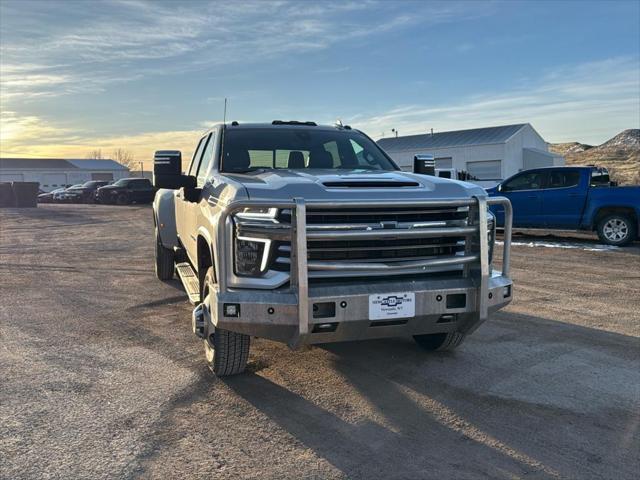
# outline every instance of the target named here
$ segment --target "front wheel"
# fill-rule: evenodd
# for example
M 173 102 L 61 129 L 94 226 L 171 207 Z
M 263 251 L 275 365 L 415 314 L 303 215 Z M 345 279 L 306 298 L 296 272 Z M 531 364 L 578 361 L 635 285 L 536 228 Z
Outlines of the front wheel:
M 600 239 L 605 244 L 617 246 L 623 246 L 632 242 L 636 236 L 636 226 L 634 221 L 628 217 L 622 214 L 614 214 L 603 217 L 599 222 L 597 226 L 597 232 Z
M 414 335 L 413 337 L 417 344 L 427 351 L 450 351 L 455 349 L 463 342 L 465 335 L 458 332 L 445 332 L 445 333 Z
M 225 376 L 238 374 L 244 371 L 248 361 L 250 345 L 250 336 L 232 331 L 216 328 L 211 331 L 210 314 L 210 293 L 214 284 L 214 275 L 213 268 L 210 267 L 206 275 L 202 293 L 202 299 L 204 306 L 206 319 L 205 326 L 210 328 L 204 341 L 205 357 L 210 370 L 217 376 Z
M 130 203 L 128 195 L 125 193 L 119 193 L 116 198 L 116 203 L 119 205 L 125 205 Z

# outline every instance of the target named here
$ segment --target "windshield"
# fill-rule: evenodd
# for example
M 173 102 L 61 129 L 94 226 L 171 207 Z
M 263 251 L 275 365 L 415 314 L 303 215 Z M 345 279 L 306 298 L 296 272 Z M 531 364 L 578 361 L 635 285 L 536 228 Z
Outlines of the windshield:
M 99 185 L 103 185 L 104 183 L 105 182 L 97 181 L 89 181 L 82 185 L 85 188 L 90 188 Z
M 259 169 L 293 169 L 297 170 L 316 169 L 385 170 L 397 170 L 396 166 L 385 156 L 377 145 L 363 134 L 350 130 L 328 130 L 309 128 L 277 128 L 226 129 L 224 139 L 224 154 L 221 171 L 230 172 L 246 172 Z
M 128 179 L 121 179 L 111 184 L 114 186 L 126 186 L 128 183 Z

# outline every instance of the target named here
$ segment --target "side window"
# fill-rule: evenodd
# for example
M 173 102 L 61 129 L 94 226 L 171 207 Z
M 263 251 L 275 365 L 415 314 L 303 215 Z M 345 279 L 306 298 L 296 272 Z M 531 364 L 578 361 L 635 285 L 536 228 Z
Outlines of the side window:
M 504 183 L 502 187 L 502 191 L 536 190 L 542 188 L 543 177 L 543 173 L 539 172 L 533 172 L 529 173 L 523 173 Z
M 579 172 L 574 170 L 570 170 L 566 171 L 551 171 L 549 175 L 549 179 L 548 184 L 545 188 L 568 188 L 577 186 L 579 184 L 580 176 Z
M 215 134 L 211 133 L 208 140 L 202 156 L 197 173 L 197 186 L 201 188 L 204 184 L 210 167 L 213 161 L 213 157 L 215 148 Z
M 207 136 L 201 138 L 196 149 L 194 153 L 188 170 L 186 175 L 192 176 L 196 175 L 198 167 L 200 157 L 205 146 Z

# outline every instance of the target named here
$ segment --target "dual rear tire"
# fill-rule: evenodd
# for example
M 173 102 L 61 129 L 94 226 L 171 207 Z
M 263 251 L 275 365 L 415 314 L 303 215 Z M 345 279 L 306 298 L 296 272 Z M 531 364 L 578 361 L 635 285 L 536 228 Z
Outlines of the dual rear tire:
M 155 231 L 155 272 L 158 279 L 162 281 L 167 281 L 172 279 L 174 274 L 174 254 L 173 250 L 164 247 L 161 241 L 157 225 Z

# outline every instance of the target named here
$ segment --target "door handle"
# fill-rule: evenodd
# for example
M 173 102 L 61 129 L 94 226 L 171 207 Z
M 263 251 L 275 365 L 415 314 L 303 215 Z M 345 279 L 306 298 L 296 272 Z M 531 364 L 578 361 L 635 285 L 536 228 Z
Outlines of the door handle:
M 567 197 L 570 197 L 575 198 L 580 196 L 580 194 L 576 193 L 571 193 L 567 195 L 569 196 Z
M 534 199 L 539 198 L 535 195 L 530 195 L 526 197 L 530 199 Z

